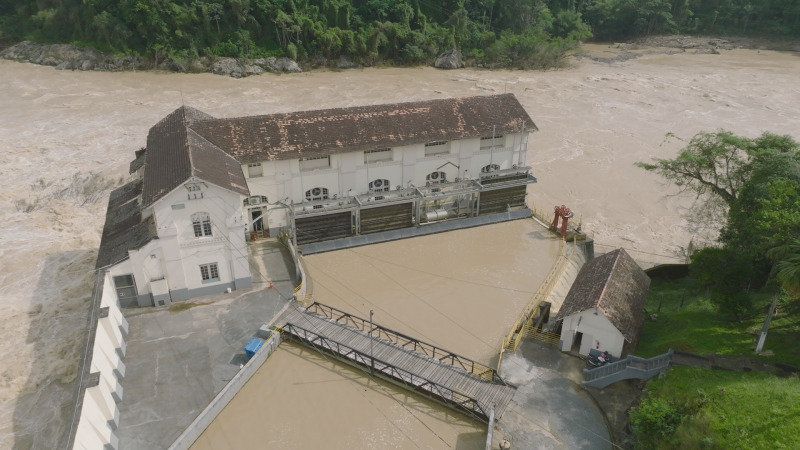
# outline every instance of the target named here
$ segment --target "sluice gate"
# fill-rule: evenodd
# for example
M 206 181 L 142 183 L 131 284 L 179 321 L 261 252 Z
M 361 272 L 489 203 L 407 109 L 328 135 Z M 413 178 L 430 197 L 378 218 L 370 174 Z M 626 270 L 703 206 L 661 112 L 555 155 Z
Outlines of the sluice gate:
M 314 303 L 306 309 L 288 309 L 281 320 L 284 337 L 330 355 L 337 359 L 380 377 L 406 389 L 413 391 L 488 423 L 492 404 L 496 417 L 500 417 L 515 393 L 515 388 L 505 383 L 494 369 L 469 359 L 387 328 L 371 323 L 367 320 L 319 303 Z
M 530 167 L 514 166 L 509 169 L 481 173 L 476 179 L 458 178 L 450 183 L 444 180 L 430 181 L 424 186 L 399 186 L 394 190 L 382 190 L 360 195 L 333 195 L 329 198 L 326 194 L 320 198 L 286 205 L 291 223 L 287 231 L 298 246 L 355 237 L 417 229 L 443 222 L 450 222 L 505 213 L 511 213 L 526 209 L 526 186 L 536 182 L 536 178 L 530 173 Z

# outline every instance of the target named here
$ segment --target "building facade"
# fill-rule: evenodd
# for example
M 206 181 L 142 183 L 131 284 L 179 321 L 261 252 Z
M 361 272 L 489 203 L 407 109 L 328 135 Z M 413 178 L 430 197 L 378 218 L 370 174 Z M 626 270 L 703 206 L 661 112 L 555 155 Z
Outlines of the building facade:
M 106 269 L 114 281 L 123 306 L 165 305 L 174 300 L 251 287 L 246 241 L 284 233 L 302 250 L 302 245 L 526 208 L 526 185 L 537 181 L 525 164 L 530 133 L 538 129 L 513 94 L 288 113 L 219 120 L 192 108 L 182 107 L 152 127 L 146 148 L 137 152 L 130 168 L 140 179 L 112 192 L 97 267 Z

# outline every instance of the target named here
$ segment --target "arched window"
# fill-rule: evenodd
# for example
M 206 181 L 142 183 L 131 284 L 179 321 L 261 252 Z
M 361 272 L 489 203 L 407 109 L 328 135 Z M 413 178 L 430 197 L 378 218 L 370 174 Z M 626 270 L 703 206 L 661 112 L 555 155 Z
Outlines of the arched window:
M 212 236 L 212 228 L 210 218 L 208 213 L 203 212 L 199 212 L 192 215 L 192 220 L 195 237 Z
M 489 173 L 500 170 L 500 166 L 496 164 L 492 164 L 485 166 L 481 169 L 481 173 Z
M 446 176 L 445 172 L 438 171 L 430 173 L 426 177 L 426 185 L 431 185 L 436 184 L 447 183 Z
M 329 192 L 327 188 L 316 187 L 305 192 L 305 196 L 306 200 L 311 201 L 322 200 L 326 200 L 329 198 L 328 195 Z
M 369 183 L 369 190 L 373 192 L 389 192 L 390 188 L 389 180 L 385 179 L 378 179 Z

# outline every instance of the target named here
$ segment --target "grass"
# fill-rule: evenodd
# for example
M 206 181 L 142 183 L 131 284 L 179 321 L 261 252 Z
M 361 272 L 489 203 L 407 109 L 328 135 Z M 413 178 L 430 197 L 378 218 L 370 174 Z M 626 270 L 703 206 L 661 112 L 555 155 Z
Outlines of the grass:
M 656 278 L 652 282 L 645 307 L 649 314 L 658 313 L 658 322 L 645 320 L 639 344 L 635 354 L 642 357 L 650 357 L 665 353 L 670 348 L 702 354 L 713 353 L 731 356 L 745 355 L 754 357 L 754 350 L 772 295 L 767 293 L 754 293 L 755 312 L 741 322 L 718 314 L 711 303 L 703 298 L 703 292 L 692 285 L 688 278 L 671 281 Z M 784 363 L 800 367 L 800 316 L 800 303 L 778 303 L 778 315 L 773 317 L 763 350 L 773 350 L 774 356 L 758 356 L 765 360 Z M 660 301 L 662 310 L 657 312 Z M 683 297 L 683 308 L 679 307 Z
M 800 380 L 795 376 L 786 378 L 755 372 L 743 372 L 721 371 L 692 367 L 676 367 L 668 371 L 664 379 L 656 379 L 648 383 L 648 396 L 653 399 L 666 399 L 682 416 L 680 423 L 669 438 L 640 442 L 640 447 L 655 449 L 800 449 Z

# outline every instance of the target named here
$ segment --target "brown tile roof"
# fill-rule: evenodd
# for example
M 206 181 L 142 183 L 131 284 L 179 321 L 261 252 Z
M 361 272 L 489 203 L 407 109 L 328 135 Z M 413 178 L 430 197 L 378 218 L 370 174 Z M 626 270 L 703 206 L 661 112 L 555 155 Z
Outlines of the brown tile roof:
M 148 135 L 145 157 L 146 170 L 144 174 L 142 196 L 142 207 L 147 208 L 191 178 L 196 177 L 202 180 L 244 195 L 249 195 L 241 165 L 230 156 L 187 128 L 198 121 L 213 120 L 212 116 L 189 107 L 182 107 L 167 116 L 151 128 Z
M 242 164 L 271 160 L 281 160 L 395 146 L 418 144 L 439 140 L 450 140 L 488 136 L 495 125 L 497 135 L 519 132 L 524 124 L 527 131 L 538 131 L 537 127 L 513 94 L 471 97 L 298 112 L 237 118 L 195 121 L 190 127 L 200 135 L 235 158 Z
M 628 342 L 637 342 L 644 318 L 643 310 L 650 283 L 650 279 L 624 249 L 618 249 L 587 262 L 580 271 L 568 293 L 557 316 L 557 320 L 596 307 L 603 312 L 622 334 Z
M 128 250 L 140 248 L 148 242 L 157 237 L 155 224 L 152 217 L 142 221 L 138 198 L 142 191 L 142 182 L 137 180 L 112 191 L 108 204 L 106 218 L 95 268 L 100 269 L 118 263 L 128 257 Z

